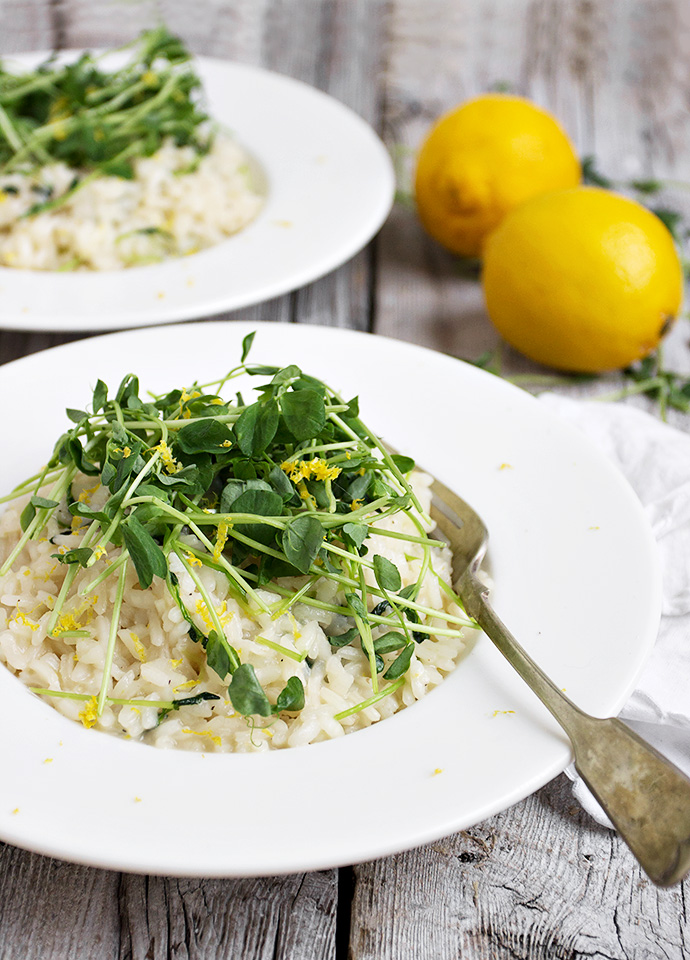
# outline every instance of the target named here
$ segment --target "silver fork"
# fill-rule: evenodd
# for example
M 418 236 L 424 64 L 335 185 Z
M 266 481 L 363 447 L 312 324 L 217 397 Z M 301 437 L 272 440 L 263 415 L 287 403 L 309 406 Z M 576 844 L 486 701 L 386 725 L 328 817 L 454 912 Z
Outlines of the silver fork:
M 460 497 L 434 478 L 430 488 L 433 494 L 431 516 L 448 540 L 453 553 L 453 570 L 457 591 L 467 611 L 553 715 L 570 739 L 574 753 L 575 767 L 651 880 L 661 886 L 669 886 L 681 880 L 690 869 L 690 779 L 617 718 L 599 719 L 584 713 L 562 692 L 527 654 L 493 610 L 487 599 L 487 590 L 476 575 L 487 548 L 488 531 L 480 516 Z

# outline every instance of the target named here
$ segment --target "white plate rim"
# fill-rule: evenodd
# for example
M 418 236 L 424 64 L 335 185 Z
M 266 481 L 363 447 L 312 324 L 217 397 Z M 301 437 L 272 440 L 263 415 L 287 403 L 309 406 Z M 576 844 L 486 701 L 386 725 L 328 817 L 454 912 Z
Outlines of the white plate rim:
M 28 770 L 24 746 L 12 758 L 10 746 L 0 740 L 0 764 L 7 769 L 8 761 L 33 783 L 45 782 L 66 758 L 66 767 L 75 769 L 88 741 L 88 759 L 97 766 L 100 761 L 96 754 L 107 754 L 117 766 L 123 757 L 138 767 L 137 777 L 145 765 L 199 773 L 202 762 L 227 777 L 228 758 L 235 774 L 245 773 L 256 759 L 265 765 L 260 777 L 253 769 L 252 779 L 264 786 L 291 776 L 292 761 L 305 770 L 326 770 L 337 778 L 339 766 L 360 754 L 370 760 L 384 747 L 396 760 L 389 775 L 401 777 L 410 789 L 437 803 L 440 793 L 443 800 L 436 815 L 425 814 L 386 833 L 378 816 L 372 824 L 357 822 L 357 831 L 345 824 L 334 824 L 338 832 L 307 842 L 293 835 L 284 840 L 279 851 L 232 852 L 226 864 L 223 851 L 197 851 L 192 862 L 187 848 L 183 858 L 157 848 L 135 851 L 113 843 L 88 847 L 95 834 L 87 804 L 69 830 L 43 829 L 38 813 L 42 804 L 30 795 L 15 804 L 17 791 L 6 782 L 0 789 L 0 837 L 18 846 L 87 864 L 137 872 L 198 876 L 245 876 L 284 873 L 324 868 L 392 854 L 465 828 L 527 796 L 565 768 L 571 752 L 544 709 L 537 706 L 484 638 L 454 674 L 433 694 L 384 723 L 336 741 L 270 754 L 268 775 L 264 757 L 209 755 L 201 762 L 199 755 L 162 751 L 98 735 L 95 747 L 92 733 L 64 719 L 32 696 L 3 669 L 0 673 L 0 715 L 20 703 L 25 723 L 41 743 L 28 749 L 34 766 Z M 593 702 L 582 704 L 594 712 L 617 712 L 630 694 L 655 638 L 660 612 L 661 585 L 654 541 L 643 510 L 625 480 L 575 429 L 561 422 L 535 400 L 513 386 L 454 359 L 409 344 L 351 331 L 295 325 L 211 322 L 114 334 L 69 344 L 22 359 L 0 368 L 0 391 L 8 382 L 31 384 L 32 369 L 45 372 L 53 359 L 61 369 L 84 357 L 113 356 L 149 342 L 177 351 L 189 335 L 200 334 L 203 340 L 216 337 L 237 347 L 247 331 L 258 330 L 254 358 L 261 361 L 267 352 L 289 348 L 299 355 L 311 352 L 312 358 L 337 347 L 339 356 L 361 355 L 366 348 L 373 367 L 384 358 L 393 357 L 408 373 L 428 364 L 438 377 L 451 372 L 474 395 L 495 398 L 502 415 L 509 419 L 518 411 L 521 420 L 533 417 L 554 443 L 559 438 L 593 470 L 597 484 L 604 484 L 612 495 L 606 508 L 619 509 L 635 544 L 645 554 L 634 561 L 640 565 L 639 626 L 630 660 L 619 675 L 607 678 L 606 690 L 599 690 Z M 436 788 L 444 779 L 433 775 L 433 761 L 427 759 L 428 746 L 401 742 L 421 727 L 429 732 L 430 714 L 439 741 L 448 732 L 438 729 L 440 720 L 451 722 L 459 706 L 450 700 L 451 686 L 459 689 L 464 671 L 473 670 L 472 683 L 485 682 L 487 663 L 492 671 L 489 682 L 517 697 L 521 722 L 544 759 L 529 774 L 508 784 L 490 801 L 449 813 L 449 787 Z M 58 735 L 65 748 L 62 754 L 54 744 L 55 764 L 39 764 L 37 757 L 47 742 L 57 743 Z M 135 807 L 131 798 L 123 822 L 135 826 L 144 804 Z M 424 769 L 410 774 L 401 764 L 411 756 Z M 474 718 L 481 730 L 497 730 L 504 718 L 496 716 L 497 728 L 489 727 L 484 716 Z M 126 806 L 122 795 L 107 801 L 109 813 L 119 804 Z M 496 483 L 480 463 L 481 483 Z M 462 749 L 477 761 L 475 745 L 462 744 Z M 614 584 L 607 589 L 624 596 L 626 584 Z M 497 581 L 497 593 L 502 605 L 511 599 L 501 589 Z M 50 802 L 55 802 L 60 790 L 73 789 L 58 779 L 59 786 Z M 369 790 L 375 777 L 369 768 L 364 783 Z M 363 789 L 363 779 L 353 772 L 353 786 Z M 507 546 L 494 543 L 494 561 Z M 580 676 L 578 694 L 589 696 Z M 322 800 L 328 795 L 318 783 L 316 789 Z M 512 468 L 499 473 L 506 477 L 517 471 Z M 502 745 L 500 738 L 492 746 L 497 751 Z M 257 823 L 250 824 L 257 840 Z M 235 831 L 232 842 L 242 844 Z M 389 434 L 400 448 L 400 438 Z M 450 750 L 443 740 L 445 758 Z M 257 800 L 264 815 L 264 800 Z M 227 840 L 222 830 L 219 843 Z M 27 806 L 28 820 L 21 815 Z M 425 465 L 437 469 L 428 459 Z M 20 814 L 11 812 L 20 805 Z M 604 636 L 604 646 L 612 641 Z

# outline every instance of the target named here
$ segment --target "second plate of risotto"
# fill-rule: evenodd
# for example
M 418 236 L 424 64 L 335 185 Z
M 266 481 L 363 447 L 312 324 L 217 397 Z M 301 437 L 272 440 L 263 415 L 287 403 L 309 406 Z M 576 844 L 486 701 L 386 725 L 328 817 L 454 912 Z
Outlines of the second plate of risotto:
M 20 414 L 5 426 L 5 443 L 15 452 L 0 465 L 2 495 L 20 486 L 0 517 L 0 717 L 8 733 L 0 743 L 5 778 L 0 793 L 0 837 L 45 854 L 106 867 L 177 875 L 254 875 L 322 868 L 381 856 L 460 830 L 528 795 L 565 767 L 570 752 L 553 720 L 465 616 L 451 588 L 448 552 L 427 520 L 427 480 L 415 460 L 454 488 L 483 514 L 492 536 L 488 568 L 496 608 L 536 660 L 586 709 L 601 716 L 621 708 L 655 639 L 661 595 L 653 541 L 641 508 L 625 482 L 575 431 L 551 417 L 532 397 L 474 367 L 417 347 L 356 333 L 315 327 L 206 323 L 116 334 L 47 351 L 0 368 L 0 391 Z
M 0 83 L 7 138 L 0 155 L 0 326 L 28 330 L 102 330 L 149 325 L 210 315 L 270 299 L 324 275 L 358 252 L 380 227 L 391 206 L 395 180 L 387 151 L 372 129 L 348 107 L 306 84 L 256 68 L 202 57 L 191 61 L 180 41 L 161 28 L 144 34 L 130 50 L 105 54 L 65 51 L 42 67 L 48 54 L 19 55 L 4 60 Z

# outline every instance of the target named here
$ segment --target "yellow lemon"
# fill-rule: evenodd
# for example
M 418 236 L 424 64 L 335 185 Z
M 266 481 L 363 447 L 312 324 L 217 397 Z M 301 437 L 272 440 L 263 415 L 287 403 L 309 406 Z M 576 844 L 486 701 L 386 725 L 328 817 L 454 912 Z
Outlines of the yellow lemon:
M 500 94 L 486 94 L 467 102 L 440 119 L 424 142 L 418 159 L 415 180 L 416 205 L 423 226 L 436 240 L 455 253 L 464 256 L 480 256 L 486 237 L 515 206 L 538 194 L 577 185 L 582 177 L 580 163 L 567 136 L 552 116 L 531 102 L 519 97 Z
M 510 213 L 489 238 L 485 250 L 482 281 L 489 316 L 503 337 L 515 348 L 540 363 L 568 371 L 597 372 L 628 366 L 654 349 L 678 312 L 682 297 L 683 271 L 672 237 L 659 218 L 639 204 L 613 192 L 591 187 L 579 187 L 536 197 Z

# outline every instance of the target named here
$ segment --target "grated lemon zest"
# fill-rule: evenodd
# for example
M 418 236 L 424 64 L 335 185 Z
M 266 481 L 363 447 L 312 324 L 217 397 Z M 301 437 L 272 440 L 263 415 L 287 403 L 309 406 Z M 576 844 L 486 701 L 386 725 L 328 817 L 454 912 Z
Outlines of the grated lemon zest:
M 130 636 L 135 650 L 135 654 L 141 663 L 145 663 L 147 659 L 146 649 L 144 645 L 137 634 L 130 630 Z
M 322 480 L 322 481 L 335 479 L 340 475 L 341 469 L 337 467 L 329 467 L 325 460 L 317 457 L 309 461 L 305 460 L 297 461 L 285 461 L 280 465 L 283 470 L 293 482 L 297 483 L 301 480 L 311 479 Z
M 152 449 L 161 453 L 161 461 L 165 469 L 168 474 L 176 474 L 181 468 L 181 466 L 173 456 L 167 443 L 162 439 L 159 444 Z
M 40 624 L 32 620 L 25 614 L 20 611 L 17 611 L 13 620 L 16 622 L 28 627 L 33 633 L 40 628 Z
M 214 548 L 213 555 L 213 560 L 217 563 L 219 560 L 228 537 L 229 523 L 223 519 L 218 526 L 216 542 Z
M 92 727 L 97 723 L 98 717 L 98 702 L 96 696 L 92 696 L 90 700 L 86 702 L 83 710 L 79 712 L 78 717 L 81 721 L 84 727 L 88 729 Z

